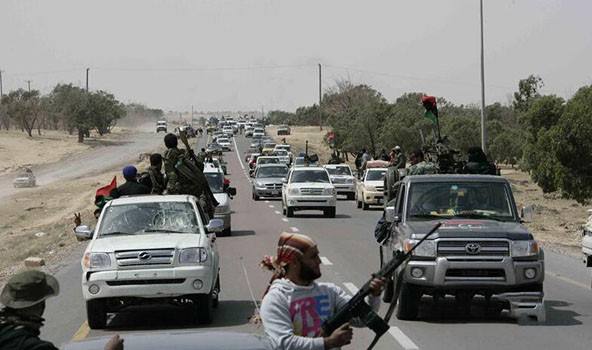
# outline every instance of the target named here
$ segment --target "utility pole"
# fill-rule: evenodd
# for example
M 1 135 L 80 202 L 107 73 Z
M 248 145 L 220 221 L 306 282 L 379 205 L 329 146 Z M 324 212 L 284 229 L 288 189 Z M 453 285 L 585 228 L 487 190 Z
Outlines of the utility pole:
M 91 68 L 86 68 L 86 92 L 90 91 L 89 90 L 89 69 Z
M 265 116 L 264 111 L 264 106 L 261 106 L 262 120 L 263 120 Z
M 30 88 L 31 80 L 26 80 L 26 81 L 28 85 L 28 92 L 30 92 Z
M 0 100 L 3 95 L 3 87 L 2 74 L 2 70 L 0 70 Z
M 322 91 L 322 68 L 320 63 L 318 64 L 319 82 L 319 108 L 318 106 L 319 113 L 318 117 L 319 119 L 319 123 L 320 129 L 322 132 L 322 113 L 321 109 Z
M 481 56 L 481 147 L 486 154 L 487 152 L 486 146 L 487 140 L 487 134 L 485 122 L 485 95 L 484 72 L 484 48 L 483 11 L 483 0 L 480 0 L 480 20 Z

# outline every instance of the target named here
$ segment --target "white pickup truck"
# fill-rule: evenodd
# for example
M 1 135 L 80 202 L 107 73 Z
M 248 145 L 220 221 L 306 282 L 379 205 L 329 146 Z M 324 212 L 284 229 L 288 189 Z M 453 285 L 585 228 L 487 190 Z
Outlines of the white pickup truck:
M 588 213 L 589 215 L 588 219 L 583 228 L 582 250 L 583 254 L 583 260 L 587 267 L 592 267 L 592 209 L 588 209 Z
M 288 217 L 294 216 L 294 212 L 300 210 L 322 210 L 325 216 L 334 218 L 336 214 L 336 190 L 330 180 L 328 172 L 323 167 L 300 167 L 291 169 L 282 188 L 282 202 L 284 214 Z
M 95 329 L 105 328 L 107 321 L 107 313 L 119 312 L 131 305 L 171 303 L 187 306 L 195 316 L 195 320 L 200 323 L 211 323 L 213 315 L 213 308 L 217 306 L 220 289 L 219 278 L 219 259 L 216 243 L 216 233 L 223 230 L 224 223 L 218 219 L 207 220 L 207 216 L 196 202 L 195 197 L 184 195 L 172 195 L 162 196 L 151 195 L 147 196 L 122 197 L 108 202 L 101 212 L 95 231 L 86 226 L 77 226 L 75 233 L 78 239 L 91 239 L 82 258 L 82 293 L 85 300 L 89 327 Z

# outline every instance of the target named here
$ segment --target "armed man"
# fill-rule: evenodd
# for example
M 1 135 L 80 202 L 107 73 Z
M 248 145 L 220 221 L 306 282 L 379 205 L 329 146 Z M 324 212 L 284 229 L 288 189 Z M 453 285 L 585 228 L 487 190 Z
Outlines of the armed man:
M 163 158 L 159 153 L 155 153 L 150 155 L 150 166 L 147 171 L 149 175 L 151 186 L 151 194 L 162 194 L 166 187 L 166 183 L 162 172 Z
M 424 161 L 424 155 L 422 151 L 417 149 L 410 153 L 409 159 L 411 164 L 407 170 L 407 175 L 418 175 L 437 174 L 437 168 L 435 164 L 431 162 Z
M 167 134 L 164 138 L 164 142 L 167 149 L 164 154 L 164 167 L 167 178 L 167 183 L 166 192 L 169 194 L 184 194 L 193 195 L 198 198 L 200 204 L 210 218 L 214 218 L 215 208 L 219 203 L 215 199 L 208 184 L 207 180 L 201 169 L 203 169 L 203 163 L 199 164 L 191 153 L 191 149 L 184 150 L 177 148 L 178 142 L 177 137 L 173 134 Z
M 38 270 L 29 270 L 15 275 L 9 279 L 0 296 L 0 301 L 3 305 L 0 311 L 0 350 L 58 350 L 51 342 L 44 341 L 39 338 L 40 330 L 44 322 L 43 314 L 46 306 L 45 299 L 59 294 L 59 285 L 57 280 L 52 276 Z M 115 335 L 105 345 L 104 350 L 123 350 L 123 339 L 119 339 L 119 335 Z
M 351 297 L 333 283 L 321 283 L 314 281 L 321 277 L 320 266 L 321 262 L 317 245 L 310 237 L 300 234 L 282 233 L 279 238 L 276 257 L 266 256 L 261 264 L 274 273 L 261 304 L 260 315 L 266 333 L 274 344 L 274 349 L 289 350 L 321 350 L 338 349 L 343 346 L 351 343 L 353 332 L 349 323 L 345 323 L 330 334 L 323 334 L 322 324 L 348 303 Z M 374 277 L 370 283 L 371 293 L 367 299 L 373 310 L 377 311 L 380 305 L 380 295 L 384 285 L 384 279 Z M 361 327 L 365 324 L 355 317 L 350 325 Z

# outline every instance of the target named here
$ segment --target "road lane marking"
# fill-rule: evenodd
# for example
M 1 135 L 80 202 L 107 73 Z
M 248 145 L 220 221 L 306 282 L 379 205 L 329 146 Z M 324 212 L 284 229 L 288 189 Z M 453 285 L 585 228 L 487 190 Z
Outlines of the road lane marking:
M 90 331 L 87 321 L 84 321 L 72 338 L 72 341 L 80 341 L 84 339 L 89 335 Z
M 417 345 L 396 326 L 391 326 L 389 330 L 389 334 L 394 337 L 397 342 L 406 350 L 417 350 L 419 349 Z
M 299 229 L 296 227 L 290 227 L 290 229 L 294 232 L 299 232 Z
M 270 201 L 269 200 L 265 200 L 265 203 L 270 203 Z
M 274 208 L 274 205 L 270 205 L 272 204 L 268 205 L 270 209 L 271 208 Z
M 235 138 L 233 138 L 233 141 L 236 154 L 239 161 L 239 163 L 242 169 L 245 170 L 245 168 L 243 164 L 242 160 L 239 153 Z
M 287 222 L 288 222 L 290 221 L 286 218 L 282 218 L 282 221 Z
M 275 212 L 275 214 L 280 215 L 281 213 L 281 212 L 277 210 L 273 212 Z
M 587 285 L 583 283 L 579 282 L 567 277 L 563 276 L 560 274 L 546 270 L 545 273 L 560 280 L 585 289 L 591 288 Z
M 333 264 L 327 257 L 321 256 L 320 259 L 323 265 L 327 265 L 328 266 L 333 265 Z
M 355 294 L 357 293 L 359 289 L 352 283 L 348 282 L 344 282 L 343 285 L 349 290 L 351 294 Z

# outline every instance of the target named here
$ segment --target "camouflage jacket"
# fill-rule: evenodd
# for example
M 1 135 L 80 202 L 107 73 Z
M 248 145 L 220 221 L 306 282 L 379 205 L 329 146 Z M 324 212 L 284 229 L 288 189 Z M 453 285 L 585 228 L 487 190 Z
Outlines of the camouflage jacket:
M 421 175 L 436 174 L 437 172 L 437 168 L 435 164 L 430 162 L 423 161 L 421 162 L 410 166 L 407 170 L 407 175 Z
M 149 175 L 152 187 L 151 189 L 151 193 L 154 194 L 162 194 L 164 191 L 166 187 L 165 179 L 163 175 L 159 169 L 153 166 L 150 166 L 147 171 Z

